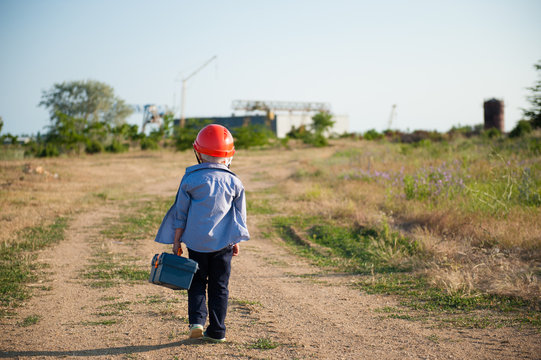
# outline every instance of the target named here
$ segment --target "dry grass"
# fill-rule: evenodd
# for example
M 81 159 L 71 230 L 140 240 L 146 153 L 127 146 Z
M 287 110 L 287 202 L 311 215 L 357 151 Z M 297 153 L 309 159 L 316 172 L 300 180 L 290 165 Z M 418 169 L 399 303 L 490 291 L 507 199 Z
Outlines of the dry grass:
M 431 281 L 451 294 L 460 293 L 470 294 L 477 292 L 537 299 L 541 298 L 541 288 L 539 280 L 541 255 L 540 208 L 510 203 L 504 210 L 496 212 L 474 208 L 468 202 L 474 201 L 466 193 L 436 203 L 414 199 L 410 200 L 389 195 L 391 185 L 368 179 L 344 179 L 343 175 L 359 169 L 369 169 L 376 171 L 412 173 L 423 167 L 437 166 L 444 161 L 452 161 L 455 156 L 470 156 L 466 170 L 472 177 L 486 181 L 500 181 L 499 177 L 506 172 L 500 169 L 500 157 L 490 155 L 489 146 L 476 145 L 472 152 L 455 153 L 457 145 L 449 145 L 450 149 L 431 156 L 426 150 L 411 147 L 404 150 L 401 145 L 386 143 L 341 140 L 333 142 L 333 146 L 316 158 L 312 152 L 297 151 L 294 167 L 289 178 L 281 183 L 280 190 L 288 203 L 283 213 L 292 215 L 299 214 L 312 215 L 332 220 L 338 226 L 351 226 L 358 225 L 372 227 L 387 223 L 418 243 L 423 259 L 417 268 L 427 275 Z M 539 166 L 540 160 L 539 156 L 522 161 L 530 166 Z M 521 159 L 512 154 L 511 159 L 516 162 Z
M 541 222 L 540 207 L 511 206 L 504 215 L 480 211 L 473 211 L 458 201 L 465 198 L 435 204 L 419 200 L 408 200 L 390 197 L 388 185 L 361 179 L 344 179 L 343 175 L 358 169 L 367 169 L 408 173 L 420 168 L 452 160 L 461 144 L 450 145 L 448 150 L 440 150 L 436 156 L 424 149 L 386 143 L 345 140 L 333 141 L 331 147 L 320 149 L 307 148 L 292 141 L 290 150 L 280 149 L 242 151 L 235 157 L 232 168 L 247 185 L 248 192 L 268 202 L 272 212 L 284 216 L 301 214 L 319 216 L 341 226 L 379 227 L 385 222 L 417 242 L 424 260 L 419 266 L 433 282 L 443 287 L 450 293 L 480 291 L 488 293 L 518 295 L 529 298 L 540 298 L 539 271 L 541 239 L 538 226 Z M 137 189 L 145 182 L 182 176 L 185 167 L 194 164 L 191 152 L 175 153 L 167 151 L 147 152 L 138 151 L 117 155 L 84 156 L 76 158 L 40 159 L 0 161 L 0 241 L 16 241 L 18 232 L 27 227 L 50 224 L 58 217 L 95 206 L 105 201 L 121 201 L 138 193 Z M 496 161 L 487 156 L 485 150 L 475 147 L 459 153 L 470 158 L 467 163 L 475 170 L 474 176 L 481 178 L 494 172 Z M 23 172 L 27 163 L 30 168 L 42 167 L 51 174 Z M 528 158 L 529 163 L 539 164 L 539 157 Z
M 75 158 L 41 159 L 30 159 L 0 162 L 0 206 L 2 210 L 0 216 L 0 242 L 16 241 L 18 232 L 25 228 L 52 223 L 58 217 L 84 210 L 108 200 L 121 200 L 129 195 L 133 196 L 134 189 L 150 179 L 157 176 L 162 178 L 172 173 L 180 175 L 190 159 L 188 154 L 181 153 L 161 152 L 146 153 L 142 152 L 131 152 L 126 154 L 112 155 L 83 156 Z M 40 167 L 45 170 L 39 174 L 34 170 Z

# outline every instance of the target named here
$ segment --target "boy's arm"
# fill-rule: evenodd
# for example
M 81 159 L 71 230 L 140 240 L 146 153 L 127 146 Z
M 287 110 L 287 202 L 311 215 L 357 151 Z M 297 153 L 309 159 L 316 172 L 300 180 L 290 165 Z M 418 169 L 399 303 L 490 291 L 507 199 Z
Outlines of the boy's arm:
M 175 233 L 173 247 L 173 253 L 180 256 L 182 254 L 182 250 L 181 246 L 180 239 L 184 231 L 184 229 L 182 228 L 177 228 L 176 230 L 175 228 Z
M 241 188 L 237 196 L 234 200 L 236 208 L 238 209 L 241 215 L 242 219 L 245 224 L 247 223 L 246 218 L 246 205 L 245 192 L 244 188 Z

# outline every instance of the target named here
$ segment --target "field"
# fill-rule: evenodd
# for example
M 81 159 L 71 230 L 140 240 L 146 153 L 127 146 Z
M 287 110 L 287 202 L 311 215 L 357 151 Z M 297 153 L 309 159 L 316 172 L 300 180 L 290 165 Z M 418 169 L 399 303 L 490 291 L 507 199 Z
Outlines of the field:
M 332 140 L 329 147 L 311 148 L 292 141 L 285 147 L 238 151 L 232 166 L 247 189 L 249 228 L 253 239 L 241 245 L 240 257 L 234 259 L 228 319 L 228 343 L 211 346 L 196 340 L 186 340 L 187 328 L 186 294 L 147 284 L 148 266 L 154 253 L 171 250 L 152 241 L 163 215 L 172 202 L 184 168 L 194 163 L 192 152 L 155 151 L 46 159 L 17 159 L 0 161 L 0 283 L 2 336 L 0 350 L 1 358 L 49 358 L 66 357 L 187 359 L 192 358 L 322 358 L 536 358 L 541 352 L 540 340 L 541 212 L 541 145 L 538 135 L 517 140 L 476 138 L 408 144 L 350 139 Z

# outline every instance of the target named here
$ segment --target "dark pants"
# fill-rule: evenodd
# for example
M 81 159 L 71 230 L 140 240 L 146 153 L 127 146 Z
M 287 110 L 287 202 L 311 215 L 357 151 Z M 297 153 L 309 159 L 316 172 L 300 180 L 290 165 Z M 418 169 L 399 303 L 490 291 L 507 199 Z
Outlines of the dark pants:
M 194 275 L 188 294 L 188 311 L 190 324 L 205 324 L 207 315 L 209 315 L 209 325 L 207 329 L 207 335 L 213 338 L 224 338 L 226 329 L 225 324 L 229 294 L 228 287 L 229 279 L 231 271 L 231 263 L 233 248 L 229 246 L 219 251 L 210 253 L 203 253 L 188 249 L 189 257 L 198 263 L 199 269 Z M 207 285 L 208 283 L 208 312 L 207 310 L 206 299 Z

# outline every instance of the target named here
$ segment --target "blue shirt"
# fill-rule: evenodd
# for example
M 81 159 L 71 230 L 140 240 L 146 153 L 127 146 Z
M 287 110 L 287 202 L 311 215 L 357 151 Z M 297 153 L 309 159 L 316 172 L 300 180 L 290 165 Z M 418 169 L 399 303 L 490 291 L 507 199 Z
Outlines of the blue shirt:
M 185 229 L 180 241 L 185 243 L 188 248 L 200 252 L 214 252 L 239 242 L 249 240 L 249 234 L 246 223 L 246 213 L 245 192 L 241 180 L 223 164 L 203 163 L 187 168 L 179 187 L 176 197 L 176 201 L 166 214 L 158 231 L 155 241 L 162 243 L 171 244 L 174 240 L 175 229 L 180 228 Z

